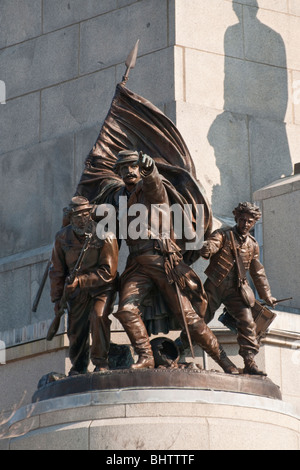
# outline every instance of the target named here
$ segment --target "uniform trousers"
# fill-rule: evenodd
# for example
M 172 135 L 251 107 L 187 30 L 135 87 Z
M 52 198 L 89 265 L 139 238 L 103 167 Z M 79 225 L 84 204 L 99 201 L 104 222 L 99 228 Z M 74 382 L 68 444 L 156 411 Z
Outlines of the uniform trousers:
M 141 313 L 140 306 L 144 299 L 149 294 L 154 284 L 159 289 L 171 313 L 175 315 L 179 324 L 184 328 L 181 308 L 176 289 L 174 283 L 169 283 L 164 267 L 164 260 L 163 256 L 157 255 L 141 255 L 135 257 L 132 263 L 125 272 L 125 276 L 121 276 L 121 286 L 118 311 L 114 314 L 123 326 L 138 354 L 149 353 L 150 348 L 147 331 L 141 319 Z M 210 329 L 206 325 L 203 318 L 192 307 L 188 294 L 183 290 L 181 296 L 185 318 L 192 338 L 199 345 L 210 354 L 218 355 L 219 351 L 219 345 L 217 339 Z
M 108 362 L 108 357 L 110 342 L 110 329 L 111 321 L 108 316 L 112 313 L 115 298 L 115 294 L 114 290 L 109 290 L 92 297 L 88 293 L 82 292 L 75 296 L 71 296 L 68 303 L 68 322 L 67 333 L 69 340 L 69 355 L 72 365 L 72 369 L 82 373 L 86 373 L 90 358 L 94 366 L 106 366 Z M 90 332 L 91 334 L 91 349 L 90 346 Z
M 208 278 L 203 285 L 208 298 L 208 304 L 205 316 L 205 322 L 208 323 L 212 320 L 217 309 L 223 304 L 226 308 L 231 316 L 236 320 L 237 332 L 237 341 L 239 345 L 239 354 L 244 357 L 250 352 L 257 354 L 259 350 L 259 345 L 256 334 L 256 325 L 253 318 L 251 308 L 247 307 L 244 302 L 238 291 L 237 284 L 237 277 L 232 273 L 229 274 L 217 288 Z

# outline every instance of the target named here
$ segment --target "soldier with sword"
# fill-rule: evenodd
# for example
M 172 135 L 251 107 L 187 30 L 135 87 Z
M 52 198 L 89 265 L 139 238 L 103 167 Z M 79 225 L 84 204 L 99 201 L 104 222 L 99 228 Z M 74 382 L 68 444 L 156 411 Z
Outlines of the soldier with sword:
M 115 315 L 124 328 L 138 356 L 138 361 L 130 367 L 134 369 L 154 368 L 154 359 L 147 331 L 141 316 L 141 304 L 154 285 L 162 293 L 170 311 L 174 315 L 181 326 L 185 327 L 189 339 L 202 347 L 222 368 L 226 373 L 237 374 L 238 370 L 229 359 L 213 333 L 204 322 L 204 317 L 207 301 L 201 281 L 195 272 L 184 262 L 179 248 L 172 238 L 160 238 L 136 239 L 128 237 L 126 241 L 129 251 L 129 255 L 126 268 L 120 279 L 120 289 L 118 310 Z M 128 210 L 134 204 L 144 205 L 148 210 L 152 204 L 169 204 L 168 195 L 154 161 L 151 157 L 145 154 L 129 150 L 120 152 L 114 169 L 121 177 L 126 185 L 115 194 L 115 206 L 118 206 L 118 198 L 127 194 L 128 202 Z M 151 230 L 151 220 L 146 228 Z

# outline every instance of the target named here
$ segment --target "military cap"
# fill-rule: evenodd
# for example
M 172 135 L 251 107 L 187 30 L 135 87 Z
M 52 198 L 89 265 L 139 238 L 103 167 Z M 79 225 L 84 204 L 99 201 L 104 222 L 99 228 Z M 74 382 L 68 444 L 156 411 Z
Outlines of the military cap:
M 139 157 L 139 153 L 137 151 L 131 150 L 123 150 L 118 153 L 117 160 L 113 168 L 116 173 L 118 173 L 119 169 L 122 164 L 133 162 L 138 162 Z

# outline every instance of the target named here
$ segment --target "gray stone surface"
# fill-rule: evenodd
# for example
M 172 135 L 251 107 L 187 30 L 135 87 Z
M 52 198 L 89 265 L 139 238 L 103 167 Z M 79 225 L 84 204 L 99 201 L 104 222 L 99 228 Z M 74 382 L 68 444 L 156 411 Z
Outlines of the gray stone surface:
M 1 449 L 73 449 L 75 444 L 77 449 L 110 450 L 173 450 L 177 449 L 196 450 L 220 449 L 225 450 L 283 449 L 299 450 L 299 424 L 297 411 L 287 403 L 258 397 L 249 397 L 243 394 L 205 391 L 152 389 L 148 390 L 112 392 L 102 391 L 89 394 L 76 394 L 63 399 L 54 399 L 21 408 L 2 428 Z
M 131 90 L 144 97 L 152 96 L 151 102 L 164 112 L 165 112 L 165 108 L 168 103 L 173 103 L 174 97 L 174 51 L 172 47 L 168 47 L 144 56 L 138 59 L 138 65 L 130 74 L 130 81 L 127 86 Z M 123 64 L 116 67 L 116 75 L 119 82 L 124 73 L 125 69 Z
M 250 6 L 257 9 L 258 6 L 265 9 L 269 10 L 273 10 L 279 12 L 288 12 L 288 9 L 287 0 L 234 0 L 232 1 L 237 2 L 241 4 Z
M 260 20 L 259 9 L 248 7 L 243 8 L 243 16 L 239 18 L 243 23 L 245 51 L 245 58 L 248 60 L 286 68 L 286 49 L 284 41 L 281 35 L 271 27 L 264 23 Z M 275 13 L 273 16 L 280 18 L 284 17 Z M 270 12 L 266 17 L 270 18 L 272 15 Z
M 286 124 L 282 121 L 272 121 L 267 119 L 251 118 L 249 121 L 249 134 L 250 156 L 251 165 L 252 191 L 253 192 L 279 179 L 283 176 L 290 176 L 293 170 L 290 153 L 289 145 L 286 128 Z
M 274 294 L 278 298 L 284 298 L 292 296 L 294 298 L 283 306 L 286 308 L 289 307 L 293 308 L 295 312 L 300 312 L 300 298 L 299 289 L 294 287 L 300 284 L 298 283 L 300 259 L 298 231 L 300 216 L 300 175 L 289 176 L 258 190 L 254 195 L 255 200 L 259 201 L 262 207 L 264 231 L 263 232 L 263 261 L 267 271 Z
M 80 48 L 80 73 L 85 73 L 90 72 L 111 66 L 119 63 L 123 63 L 129 52 L 139 38 L 140 39 L 139 56 L 145 55 L 168 46 L 167 2 L 160 0 L 148 0 L 133 3 L 126 8 L 120 8 L 106 15 L 102 15 L 82 24 L 80 37 L 81 41 Z M 121 39 L 126 37 L 126 41 Z
M 82 77 L 75 80 L 66 82 L 55 87 L 43 90 L 41 101 L 41 135 L 43 140 L 69 134 L 90 126 L 99 122 L 99 130 L 110 106 L 115 89 L 115 75 L 113 67 L 100 72 Z
M 55 234 L 61 228 L 62 214 L 62 208 L 67 205 L 75 189 L 75 184 L 73 170 L 73 136 L 66 136 L 59 139 L 49 141 L 16 151 L 7 153 L 1 156 L 1 187 L 4 194 L 9 194 L 10 197 L 1 200 L 0 204 L 2 217 L 6 221 L 2 233 L 2 243 L 0 249 L 1 257 L 31 249 L 51 243 Z
M 0 295 L 1 315 L 3 315 L 1 323 L 3 329 L 8 329 L 18 327 L 28 323 L 30 323 L 30 267 L 26 266 L 16 271 L 9 271 L 4 273 L 0 273 L 0 280 L 1 286 Z
M 226 111 L 217 116 L 209 129 L 207 136 L 208 141 L 214 151 L 217 166 L 220 176 L 220 183 L 214 185 L 212 191 L 212 203 L 218 214 L 222 215 L 229 214 L 239 201 L 251 199 L 252 187 L 251 188 L 250 166 L 251 164 L 248 158 L 248 130 L 249 122 L 247 116 Z M 228 191 L 228 187 L 232 187 L 232 191 Z
M 26 41 L 21 44 L 9 47 L 0 52 L 0 58 L 1 78 L 7 85 L 7 99 L 44 88 L 63 81 L 69 80 L 76 76 L 78 71 L 78 35 L 79 33 L 78 24 L 70 27 Z
M 7 103 L 1 106 L 1 133 L 0 154 L 8 152 L 15 149 L 27 147 L 36 143 L 39 141 L 40 123 L 40 93 L 36 92 L 28 95 L 22 96 L 6 102 Z M 3 163 L 3 157 L 1 154 L 1 174 L 6 167 L 9 171 L 10 163 Z M 9 177 L 11 178 L 11 187 L 13 187 L 13 173 L 9 173 Z M 11 191 L 8 196 L 12 197 Z M 8 88 L 8 84 L 6 84 L 6 89 Z
M 43 0 L 43 23 L 44 31 L 46 32 L 58 29 L 74 23 L 77 23 L 112 10 L 116 9 L 118 5 L 118 0 L 84 0 L 84 9 L 83 7 L 82 0 Z
M 237 18 L 232 8 L 232 3 L 229 1 L 222 2 L 222 7 L 219 0 L 207 0 L 200 2 L 197 0 L 182 0 L 176 3 L 176 43 L 179 45 L 188 49 L 194 49 L 216 54 L 224 55 L 224 36 L 227 26 L 236 23 Z M 235 43 L 234 52 L 233 56 L 242 57 L 243 51 L 243 45 L 238 37 Z M 235 5 L 242 13 L 242 7 L 239 3 Z
M 82 173 L 84 169 L 84 163 L 98 136 L 100 128 L 99 127 L 99 122 L 93 126 L 88 128 L 80 129 L 75 135 L 75 157 L 74 168 L 75 178 L 76 184 L 80 180 Z
M 224 84 L 224 109 L 249 115 L 264 118 L 284 121 L 287 104 L 287 73 L 286 69 L 249 61 L 242 61 L 229 57 L 225 59 L 224 71 L 225 75 Z
M 18 0 L 1 0 L 1 15 L 0 22 L 1 20 L 0 37 L 0 49 L 15 43 L 21 42 L 33 37 L 39 36 L 42 32 L 42 0 L 22 0 L 21 2 Z

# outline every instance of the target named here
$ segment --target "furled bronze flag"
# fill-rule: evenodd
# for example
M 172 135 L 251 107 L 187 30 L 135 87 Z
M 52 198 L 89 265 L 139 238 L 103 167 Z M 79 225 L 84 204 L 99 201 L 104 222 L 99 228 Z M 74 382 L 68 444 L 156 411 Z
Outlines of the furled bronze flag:
M 193 216 L 192 222 L 194 227 L 199 204 L 203 204 L 204 212 L 204 233 L 207 237 L 211 231 L 212 217 L 210 205 L 206 198 L 204 190 L 197 178 L 193 161 L 186 145 L 179 131 L 170 119 L 149 101 L 126 88 L 124 82 L 117 85 L 110 109 L 101 129 L 95 144 L 86 160 L 84 170 L 76 191 L 76 195 L 81 195 L 99 203 L 106 202 L 110 194 L 124 185 L 121 178 L 113 172 L 113 168 L 119 151 L 127 149 L 141 151 L 149 155 L 154 159 L 158 169 L 164 180 L 171 204 L 179 203 L 180 205 L 191 204 Z M 192 250 L 184 253 L 185 261 L 189 264 L 193 263 L 199 256 L 198 250 Z

